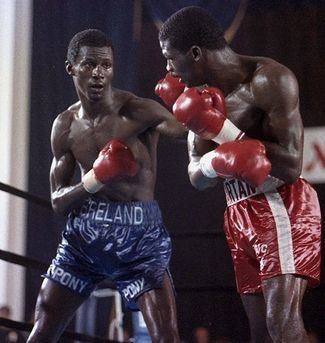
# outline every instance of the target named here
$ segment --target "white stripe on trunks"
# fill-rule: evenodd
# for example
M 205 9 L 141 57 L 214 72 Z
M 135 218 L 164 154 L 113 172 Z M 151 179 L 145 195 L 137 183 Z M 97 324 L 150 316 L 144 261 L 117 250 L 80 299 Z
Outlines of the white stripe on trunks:
M 264 193 L 267 200 L 273 215 L 275 222 L 277 232 L 277 236 L 279 252 L 279 256 L 280 260 L 281 270 L 283 274 L 288 273 L 294 273 L 296 272 L 294 260 L 293 247 L 292 237 L 291 226 L 290 220 L 286 209 L 282 199 L 278 192 L 272 193 Z

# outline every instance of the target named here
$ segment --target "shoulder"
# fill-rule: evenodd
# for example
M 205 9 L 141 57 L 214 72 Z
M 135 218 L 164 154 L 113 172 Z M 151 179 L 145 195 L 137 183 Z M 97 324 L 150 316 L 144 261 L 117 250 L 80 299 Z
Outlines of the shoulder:
M 79 111 L 79 110 L 81 107 L 81 101 L 78 101 L 73 104 L 69 106 L 67 110 L 70 111 Z
M 70 128 L 72 122 L 80 107 L 80 105 L 78 109 L 69 107 L 69 108 L 57 115 L 58 116 L 54 119 L 52 127 L 52 132 L 53 130 L 57 131 L 59 130 L 60 131 Z
M 297 80 L 293 72 L 287 67 L 270 58 L 262 58 L 257 62 L 257 67 L 254 73 L 252 80 L 252 90 L 256 92 L 275 89 L 279 89 L 296 90 L 297 84 Z
M 55 154 L 60 151 L 67 149 L 68 144 L 68 140 L 72 123 L 80 107 L 80 105 L 75 104 L 70 107 L 64 111 L 57 115 L 53 122 L 51 134 L 51 141 L 52 149 Z
M 252 78 L 251 85 L 251 90 L 257 104 L 266 105 L 270 105 L 271 103 L 275 103 L 275 99 L 281 103 L 281 99 L 285 102 L 297 101 L 299 92 L 297 79 L 293 72 L 288 68 L 272 59 L 266 58 L 260 58 L 257 63 L 257 67 Z

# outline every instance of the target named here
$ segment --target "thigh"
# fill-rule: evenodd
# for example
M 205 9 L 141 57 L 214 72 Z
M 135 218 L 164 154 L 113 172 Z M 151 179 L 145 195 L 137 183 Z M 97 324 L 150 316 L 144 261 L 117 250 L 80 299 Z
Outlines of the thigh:
M 297 309 L 301 310 L 300 309 L 302 301 L 307 285 L 308 281 L 304 278 L 297 276 L 293 274 L 284 274 L 262 281 L 263 292 L 266 303 L 267 308 L 267 312 L 271 312 L 273 314 L 283 315 L 290 314 L 295 315 Z
M 239 293 L 250 294 L 258 292 L 261 292 L 260 264 L 257 258 L 252 241 L 255 242 L 257 239 L 254 229 L 254 224 L 251 219 L 247 207 L 248 202 L 246 201 L 240 206 L 234 205 L 230 207 L 225 211 L 224 220 L 224 228 L 227 241 L 232 257 L 235 274 L 237 289 Z
M 78 307 L 82 304 L 85 298 L 75 293 L 59 284 L 45 278 L 41 287 L 37 300 L 35 310 L 35 324 L 28 342 L 44 342 L 42 341 L 54 342 L 61 334 L 70 321 Z
M 144 293 L 137 299 L 137 303 L 142 313 L 147 326 L 150 333 L 161 333 L 163 336 L 165 330 L 168 330 L 177 332 L 177 318 L 175 298 L 174 293 L 174 289 L 170 278 L 167 271 L 164 276 L 162 288 L 153 289 L 149 291 Z
M 307 335 L 304 326 L 301 307 L 302 307 L 302 301 L 307 285 L 307 280 L 301 277 L 291 274 L 286 274 L 267 279 L 262 282 L 263 291 L 266 303 L 266 318 L 269 331 L 274 341 L 297 342 L 307 342 Z

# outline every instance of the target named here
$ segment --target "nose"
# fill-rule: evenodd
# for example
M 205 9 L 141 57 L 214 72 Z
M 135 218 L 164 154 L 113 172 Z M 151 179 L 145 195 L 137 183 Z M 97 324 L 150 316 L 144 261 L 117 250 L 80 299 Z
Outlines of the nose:
M 92 73 L 93 77 L 103 77 L 103 68 L 99 65 L 98 65 L 93 69 Z

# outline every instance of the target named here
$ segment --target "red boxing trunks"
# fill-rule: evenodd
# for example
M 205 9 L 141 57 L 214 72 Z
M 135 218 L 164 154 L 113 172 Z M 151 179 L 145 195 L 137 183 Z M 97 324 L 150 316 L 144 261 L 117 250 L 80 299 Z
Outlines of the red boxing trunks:
M 225 181 L 224 186 L 227 202 L 227 208 L 224 214 L 226 235 L 233 259 L 238 293 L 252 293 L 261 292 L 261 282 L 272 277 L 283 274 L 295 274 L 307 279 L 309 288 L 315 286 L 319 283 L 320 276 L 321 242 L 321 219 L 320 208 L 317 195 L 315 191 L 308 182 L 300 178 L 292 185 L 280 185 L 278 179 L 270 178 L 266 186 L 258 189 L 254 188 L 243 182 L 234 179 Z

